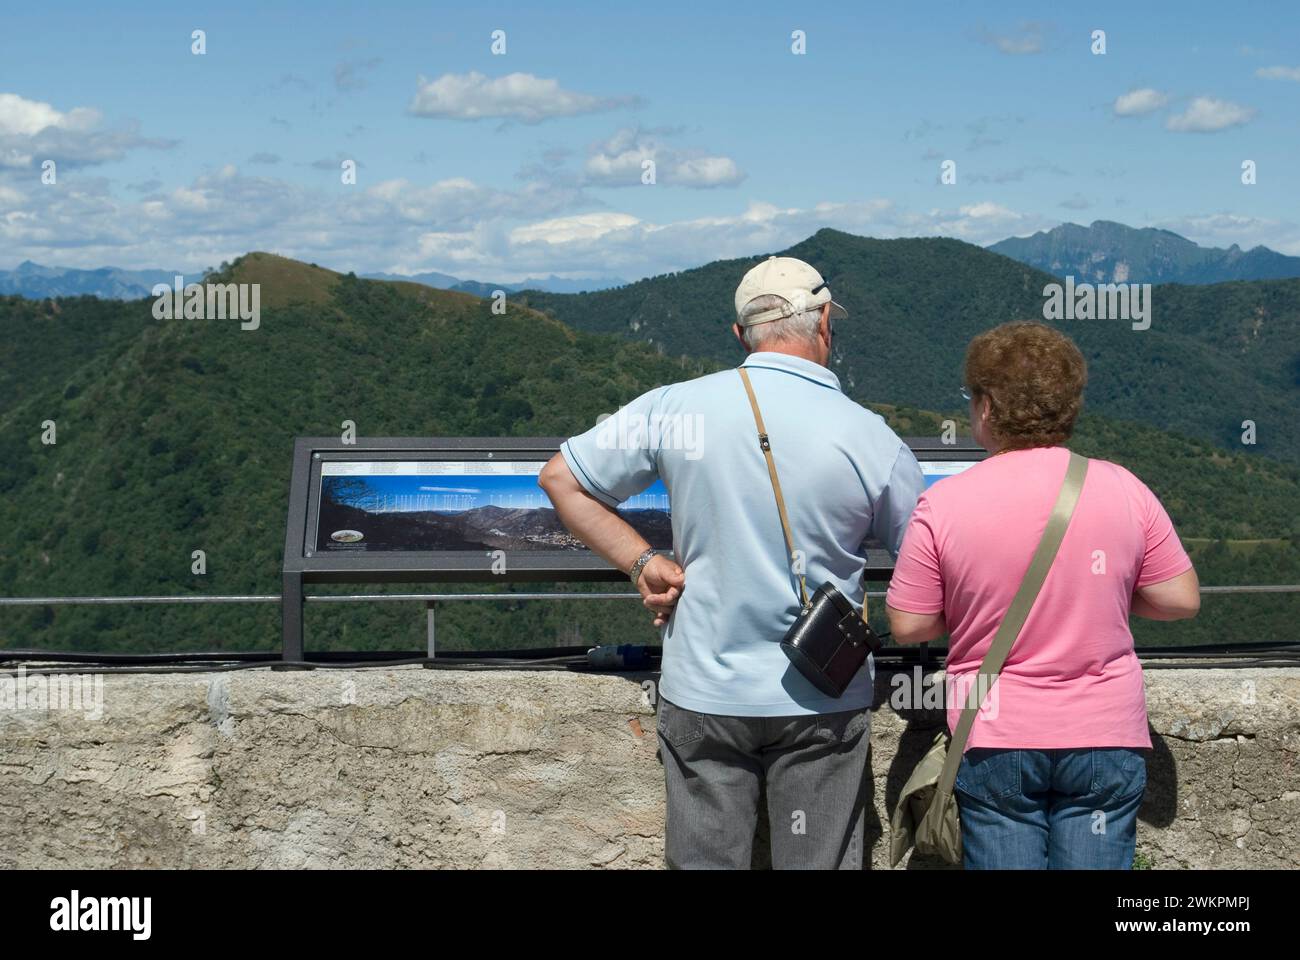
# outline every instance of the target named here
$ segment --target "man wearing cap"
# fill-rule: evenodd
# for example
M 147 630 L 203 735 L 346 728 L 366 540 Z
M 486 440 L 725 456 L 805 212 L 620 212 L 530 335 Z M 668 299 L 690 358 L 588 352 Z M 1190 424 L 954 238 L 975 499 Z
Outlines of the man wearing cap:
M 895 553 L 924 482 L 915 457 L 880 417 L 845 397 L 829 368 L 834 319 L 846 316 L 816 269 L 792 257 L 769 257 L 747 273 L 736 290 L 734 334 L 748 354 L 744 363 L 765 423 L 797 553 L 789 556 L 767 467 L 742 379 L 734 369 L 648 391 L 619 411 L 619 421 L 661 425 L 661 429 L 616 433 L 600 426 L 566 441 L 539 479 L 566 526 L 594 551 L 630 575 L 664 633 L 657 725 L 667 787 L 666 862 L 670 868 L 749 868 L 760 794 L 765 787 L 774 868 L 862 868 L 872 667 L 870 660 L 838 700 L 820 692 L 794 668 L 779 647 L 800 606 L 798 574 L 814 585 L 829 581 L 860 608 L 863 598 L 864 538 L 875 537 Z M 660 478 L 670 494 L 675 559 L 657 553 L 613 508 Z M 687 424 L 694 428 L 693 444 L 681 443 Z

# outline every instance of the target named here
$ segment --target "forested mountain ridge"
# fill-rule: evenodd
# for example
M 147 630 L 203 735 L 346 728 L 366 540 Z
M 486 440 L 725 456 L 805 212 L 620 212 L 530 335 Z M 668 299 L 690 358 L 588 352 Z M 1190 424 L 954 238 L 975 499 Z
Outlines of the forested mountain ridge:
M 263 315 L 258 330 L 241 330 L 238 320 L 154 320 L 150 301 L 0 300 L 0 322 L 13 397 L 0 414 L 0 596 L 277 592 L 293 437 L 340 434 L 349 419 L 361 436 L 566 435 L 582 431 L 644 389 L 704 372 L 704 364 L 663 358 L 645 346 L 577 332 L 517 305 L 500 317 L 478 298 L 417 285 L 365 281 L 265 254 L 250 254 L 213 280 L 262 284 Z M 271 647 L 278 610 L 224 605 L 207 607 L 29 608 L 0 610 L 0 644 L 133 649 L 153 643 L 172 649 Z M 392 646 L 390 626 L 419 624 L 384 608 L 356 609 L 332 617 L 317 634 L 321 642 L 354 642 L 367 649 Z M 521 615 L 516 636 L 555 634 L 540 624 L 574 616 L 573 606 Z M 92 342 L 68 343 L 61 323 L 71 313 L 88 329 L 98 322 L 104 336 Z M 63 346 L 42 365 L 26 365 L 41 352 L 15 343 L 35 333 Z M 208 569 L 203 577 L 191 573 L 191 553 L 205 550 Z M 44 422 L 55 423 L 56 444 L 41 443 Z M 472 618 L 487 611 L 466 609 L 451 616 Z M 590 609 L 577 616 L 594 621 L 601 611 Z
M 293 436 L 337 434 L 348 419 L 362 436 L 571 435 L 649 388 L 702 374 L 739 359 L 739 347 L 723 339 L 713 358 L 661 356 L 661 345 L 577 331 L 511 301 L 504 316 L 491 313 L 491 302 L 413 284 L 366 281 L 266 254 L 249 254 L 213 280 L 262 284 L 263 317 L 257 330 L 241 330 L 238 320 L 155 320 L 150 301 L 106 302 L 84 297 L 40 301 L 0 298 L 6 400 L 0 417 L 0 596 L 277 593 Z M 1245 451 L 1230 452 L 1143 424 L 1090 415 L 1079 426 L 1076 448 L 1126 464 L 1155 489 L 1204 561 L 1207 582 L 1266 582 L 1294 575 L 1300 469 Z M 273 605 L 178 607 L 38 607 L 0 610 L 0 646 L 77 649 L 268 649 L 278 643 L 278 611 Z M 460 645 L 498 647 L 654 639 L 636 604 L 511 604 L 456 604 L 439 617 L 450 650 Z M 313 648 L 419 649 L 424 641 L 421 604 L 308 607 Z M 874 405 L 902 435 L 937 435 L 943 416 L 959 416 L 956 375 L 951 375 L 953 399 L 935 412 L 905 404 Z M 1276 628 L 1284 609 L 1254 609 L 1256 636 Z M 207 554 L 206 575 L 190 570 L 196 548 Z M 57 444 L 41 443 L 44 422 L 56 424 Z M 848 383 L 849 392 L 863 399 L 872 382 Z M 1167 642 L 1187 642 L 1192 633 L 1167 634 Z M 1215 637 L 1210 616 L 1200 637 Z
M 1090 363 L 1089 410 L 1109 417 L 1140 422 L 1227 448 L 1300 463 L 1300 279 L 1193 286 L 1166 285 L 1153 288 L 1151 328 L 1138 331 L 1125 319 L 1051 321 L 1077 341 Z M 877 240 L 826 229 L 780 253 L 805 259 L 819 269 L 851 316 L 836 326 L 836 370 L 849 393 L 859 399 L 942 411 L 963 405 L 957 396 L 965 347 L 975 334 L 1007 320 L 1043 319 L 1045 286 L 1060 282 L 1048 274 L 970 244 L 943 238 Z M 730 332 L 736 283 L 762 256 L 713 263 L 614 289 L 581 294 L 523 293 L 521 300 L 577 328 L 651 343 L 664 351 L 734 363 L 739 352 Z M 1244 420 L 1255 423 L 1255 445 L 1243 447 Z

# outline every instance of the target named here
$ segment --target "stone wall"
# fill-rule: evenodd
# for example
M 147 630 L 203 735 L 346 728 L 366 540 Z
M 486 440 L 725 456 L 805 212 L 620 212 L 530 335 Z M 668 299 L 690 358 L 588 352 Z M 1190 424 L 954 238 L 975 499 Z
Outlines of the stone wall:
M 55 709 L 45 678 L 29 673 L 27 704 L 14 701 L 14 681 L 0 691 L 0 867 L 462 867 L 661 868 L 664 792 L 649 695 L 654 675 L 598 675 L 534 671 L 437 671 L 416 668 L 109 675 L 102 680 L 102 711 Z M 1184 669 L 1146 672 L 1154 746 L 1138 841 L 1140 855 L 1157 868 L 1300 867 L 1300 669 Z M 873 867 L 885 866 L 888 815 L 899 788 L 940 722 L 934 712 L 896 713 L 889 705 L 888 675 L 882 675 L 872 729 L 872 803 L 868 828 Z M 754 862 L 766 862 L 761 837 Z M 36 703 L 43 684 L 51 703 Z

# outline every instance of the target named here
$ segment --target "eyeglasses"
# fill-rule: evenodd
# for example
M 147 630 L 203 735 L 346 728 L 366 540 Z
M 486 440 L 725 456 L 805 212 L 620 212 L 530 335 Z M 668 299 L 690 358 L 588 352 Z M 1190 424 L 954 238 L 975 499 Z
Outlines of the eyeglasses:
M 960 393 L 963 398 L 969 402 L 972 398 L 972 393 L 969 387 L 963 385 L 960 389 Z

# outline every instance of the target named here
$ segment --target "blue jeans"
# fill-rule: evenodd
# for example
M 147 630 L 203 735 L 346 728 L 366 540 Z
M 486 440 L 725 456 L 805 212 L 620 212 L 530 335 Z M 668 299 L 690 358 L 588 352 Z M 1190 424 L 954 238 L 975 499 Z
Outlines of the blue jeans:
M 1148 779 L 1144 754 L 1133 748 L 1097 748 L 1042 750 L 973 748 L 966 751 L 956 775 L 955 790 L 960 812 L 964 864 L 967 869 L 1131 869 L 1134 856 L 1137 814 Z

